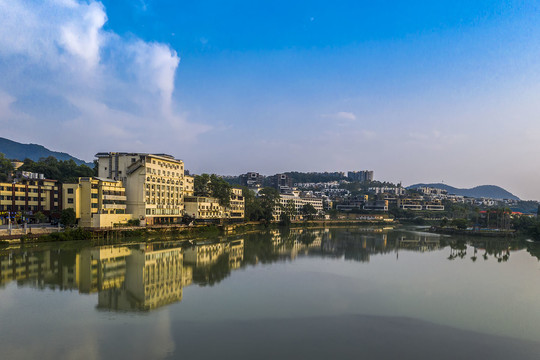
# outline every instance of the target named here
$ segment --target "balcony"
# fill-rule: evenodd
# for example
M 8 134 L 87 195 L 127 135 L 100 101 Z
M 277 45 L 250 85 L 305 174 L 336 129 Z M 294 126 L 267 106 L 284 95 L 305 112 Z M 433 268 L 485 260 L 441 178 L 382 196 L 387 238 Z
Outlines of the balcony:
M 103 195 L 103 199 L 106 200 L 122 201 L 126 201 L 127 199 L 128 198 L 124 195 Z
M 103 204 L 103 209 L 126 209 L 127 206 L 124 204 Z

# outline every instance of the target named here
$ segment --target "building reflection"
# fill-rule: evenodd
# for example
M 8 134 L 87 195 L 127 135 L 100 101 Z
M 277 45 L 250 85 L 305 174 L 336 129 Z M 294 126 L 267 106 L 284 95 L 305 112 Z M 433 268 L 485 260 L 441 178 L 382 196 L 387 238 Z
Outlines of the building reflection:
M 526 248 L 534 256 L 540 257 L 539 246 L 516 241 L 479 239 L 467 240 L 441 237 L 423 233 L 361 229 L 317 229 L 301 228 L 272 230 L 262 233 L 248 234 L 241 238 L 227 238 L 210 241 L 177 241 L 146 243 L 131 243 L 71 249 L 43 248 L 32 250 L 17 249 L 0 251 L 0 287 L 16 282 L 18 286 L 67 291 L 77 291 L 83 294 L 97 294 L 97 308 L 102 310 L 123 311 L 148 311 L 182 301 L 184 288 L 194 285 L 203 286 L 212 286 L 224 280 L 235 270 L 266 263 L 297 260 L 303 257 L 327 257 L 349 261 L 368 262 L 372 256 L 394 253 L 398 257 L 400 252 L 410 251 L 419 252 L 435 251 L 448 248 L 450 252 L 449 260 L 466 259 L 467 250 L 472 252 L 471 260 L 492 258 L 499 262 L 507 262 L 511 251 Z

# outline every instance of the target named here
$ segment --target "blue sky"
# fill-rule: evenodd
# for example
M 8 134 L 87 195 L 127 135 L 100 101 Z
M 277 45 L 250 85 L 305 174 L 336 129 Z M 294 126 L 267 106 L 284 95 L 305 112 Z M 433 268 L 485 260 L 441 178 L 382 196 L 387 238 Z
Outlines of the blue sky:
M 377 179 L 411 183 L 444 181 L 459 188 L 491 183 L 503 186 L 523 198 L 540 199 L 540 192 L 537 188 L 540 128 L 539 73 L 540 1 L 190 1 L 80 1 L 70 0 L 16 1 L 0 0 L 0 135 L 17 141 L 37 143 L 90 160 L 97 151 L 133 151 L 168 152 L 184 160 L 191 171 L 236 174 L 251 170 L 269 174 L 292 170 L 309 171 L 374 169 Z

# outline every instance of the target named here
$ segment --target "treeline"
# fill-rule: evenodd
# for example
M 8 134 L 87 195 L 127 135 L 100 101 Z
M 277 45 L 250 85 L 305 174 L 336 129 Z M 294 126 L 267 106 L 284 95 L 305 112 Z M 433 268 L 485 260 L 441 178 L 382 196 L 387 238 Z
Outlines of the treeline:
M 79 177 L 88 177 L 95 176 L 95 169 L 92 169 L 86 165 L 77 165 L 74 160 L 59 161 L 54 157 L 51 156 L 46 158 L 41 159 L 37 162 L 27 158 L 24 160 L 24 164 L 17 171 L 25 171 L 42 174 L 48 179 L 57 180 L 64 183 L 77 182 Z M 7 181 L 10 175 L 14 172 L 14 168 L 10 160 L 0 153 L 0 181 Z
M 285 174 L 290 177 L 293 183 L 308 183 L 327 182 L 343 180 L 346 180 L 347 178 L 343 173 L 339 172 L 310 172 L 306 173 L 300 172 L 286 172 Z
M 51 156 L 35 162 L 29 159 L 25 159 L 23 165 L 17 170 L 22 171 L 26 171 L 35 173 L 44 174 L 45 178 L 50 179 L 57 180 L 63 183 L 70 183 L 77 182 L 79 177 L 89 177 L 97 175 L 95 169 L 92 169 L 86 165 L 79 165 L 73 160 L 60 161 Z

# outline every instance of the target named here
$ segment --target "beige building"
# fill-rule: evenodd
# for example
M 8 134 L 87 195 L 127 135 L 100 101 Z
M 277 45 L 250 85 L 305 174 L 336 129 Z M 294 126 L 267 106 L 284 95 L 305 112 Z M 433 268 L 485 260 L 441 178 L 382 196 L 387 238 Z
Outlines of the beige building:
M 194 177 L 189 175 L 184 175 L 184 196 L 194 196 Z
M 225 214 L 224 208 L 220 205 L 218 199 L 212 197 L 192 196 L 188 196 L 184 198 L 185 210 L 186 215 L 190 216 L 198 220 L 204 220 L 219 219 L 224 218 Z
M 240 267 L 244 257 L 244 239 L 239 239 L 230 242 L 208 243 L 201 243 L 185 250 L 184 257 L 185 263 L 199 267 L 203 267 L 211 265 L 217 261 L 219 257 L 225 254 L 228 256 L 229 269 L 236 269 Z
M 115 180 L 121 180 L 126 188 L 127 202 L 127 212 L 146 222 L 146 225 L 176 223 L 180 222 L 184 212 L 184 162 L 169 155 L 163 154 L 123 153 L 97 153 L 98 163 L 98 173 L 100 177 Z
M 233 220 L 243 220 L 245 215 L 245 200 L 243 196 L 242 189 L 238 188 L 232 188 L 232 193 L 229 206 L 225 212 L 226 218 Z
M 118 224 L 125 224 L 134 217 L 126 212 L 126 192 L 121 181 L 110 180 L 110 179 L 82 177 L 77 184 L 64 184 L 63 189 L 63 208 L 73 208 L 77 218 L 81 227 L 111 227 Z
M 245 201 L 241 189 L 233 188 L 230 200 L 230 205 L 226 208 L 221 205 L 220 204 L 218 199 L 213 197 L 193 196 L 187 196 L 184 198 L 185 214 L 199 220 L 221 219 L 225 218 L 233 220 L 243 220 L 245 212 Z

